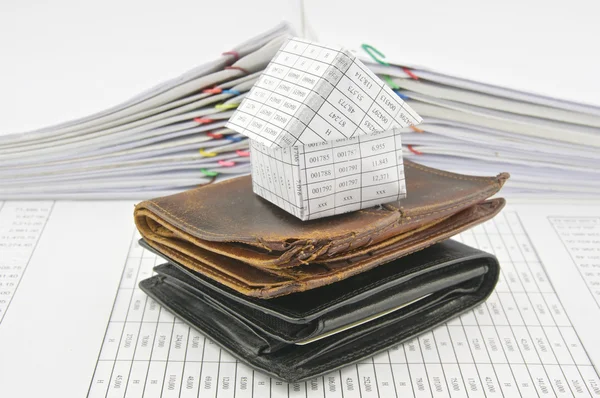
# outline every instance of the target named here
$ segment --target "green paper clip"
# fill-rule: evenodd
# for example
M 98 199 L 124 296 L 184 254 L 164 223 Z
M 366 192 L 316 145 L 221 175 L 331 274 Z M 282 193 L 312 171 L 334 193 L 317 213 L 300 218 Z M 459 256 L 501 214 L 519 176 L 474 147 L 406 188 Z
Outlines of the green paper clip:
M 215 171 L 211 171 L 206 169 L 200 169 L 201 173 L 208 177 L 216 177 L 219 173 Z
M 386 66 L 390 66 L 390 64 L 383 60 L 386 56 L 374 47 L 368 44 L 362 44 L 361 46 L 364 51 L 376 62 L 382 65 Z M 387 84 L 396 90 L 401 88 L 395 83 L 393 81 L 389 75 L 384 75 L 383 77 Z M 383 59 L 378 58 L 380 57 Z

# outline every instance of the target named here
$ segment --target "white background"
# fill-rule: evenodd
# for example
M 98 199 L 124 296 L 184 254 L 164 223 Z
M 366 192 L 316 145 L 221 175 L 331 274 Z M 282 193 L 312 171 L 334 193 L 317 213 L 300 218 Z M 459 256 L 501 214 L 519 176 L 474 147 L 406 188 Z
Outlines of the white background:
M 504 0 L 500 1 L 458 0 L 345 1 L 341 0 L 328 1 L 306 0 L 307 17 L 323 42 L 337 42 L 351 48 L 359 48 L 363 42 L 373 45 L 394 61 L 423 66 L 460 77 L 566 99 L 600 105 L 600 55 L 598 40 L 600 36 L 600 2 L 593 0 L 558 1 L 554 0 Z
M 117 104 L 163 81 L 176 76 L 202 63 L 216 58 L 223 52 L 253 36 L 269 29 L 288 16 L 289 7 L 286 2 L 273 0 L 265 2 L 265 7 L 258 7 L 254 1 L 150 0 L 112 0 L 90 1 L 64 0 L 49 1 L 35 0 L 1 0 L 0 5 L 0 116 L 0 134 L 26 131 L 84 116 Z
M 0 134 L 28 131 L 102 110 L 216 56 L 252 36 L 268 29 L 283 19 L 296 19 L 299 1 L 270 1 L 132 0 L 74 1 L 2 0 L 0 7 Z M 600 105 L 600 54 L 598 50 L 600 2 L 593 0 L 509 0 L 492 2 L 472 0 L 366 1 L 305 1 L 307 19 L 321 41 L 356 48 L 362 43 L 369 43 L 396 61 L 423 65 L 445 72 L 484 81 Z

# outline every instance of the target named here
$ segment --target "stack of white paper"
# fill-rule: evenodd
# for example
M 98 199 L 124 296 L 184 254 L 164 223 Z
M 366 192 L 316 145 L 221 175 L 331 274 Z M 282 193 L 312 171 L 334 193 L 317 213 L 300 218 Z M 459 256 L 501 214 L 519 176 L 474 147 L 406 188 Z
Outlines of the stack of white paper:
M 406 156 L 421 163 L 456 172 L 485 175 L 507 170 L 512 176 L 504 191 L 519 194 L 541 194 L 545 196 L 582 197 L 600 194 L 600 107 L 537 95 L 454 77 L 428 70 L 376 63 L 363 52 L 360 56 L 380 77 L 389 76 L 386 80 L 395 90 L 425 121 L 416 129 L 406 129 L 402 139 Z
M 135 198 L 167 194 L 229 176 L 249 173 L 248 142 L 246 138 L 225 127 L 225 123 L 289 34 L 291 29 L 284 23 L 240 45 L 213 61 L 195 68 L 180 76 L 157 86 L 122 104 L 85 118 L 30 132 L 0 136 L 0 197 L 6 199 L 29 198 Z
M 30 132 L 0 136 L 0 199 L 33 198 L 135 198 L 168 194 L 219 179 L 250 172 L 247 139 L 224 125 L 287 37 L 293 34 L 288 25 L 282 24 L 260 36 L 246 42 L 215 60 L 159 85 L 118 106 L 85 118 Z M 363 50 L 355 53 L 370 69 L 384 79 L 425 121 L 417 128 L 403 130 L 402 141 L 404 156 L 424 164 L 461 173 L 486 175 L 507 171 L 513 176 L 503 191 L 509 194 L 539 194 L 545 197 L 592 197 L 600 193 L 600 106 L 580 103 L 523 92 L 456 77 L 426 69 L 377 63 Z

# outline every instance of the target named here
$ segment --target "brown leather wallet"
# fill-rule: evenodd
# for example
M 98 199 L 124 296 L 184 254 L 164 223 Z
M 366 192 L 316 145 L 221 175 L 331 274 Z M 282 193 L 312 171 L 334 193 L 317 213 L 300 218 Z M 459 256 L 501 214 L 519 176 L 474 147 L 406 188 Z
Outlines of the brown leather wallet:
M 509 177 L 506 172 L 494 177 L 477 177 L 455 174 L 423 166 L 409 161 L 404 161 L 408 198 L 370 209 L 309 221 L 302 221 L 253 193 L 250 175 L 143 202 L 136 206 L 134 214 L 136 224 L 143 238 L 148 244 L 168 258 L 248 296 L 271 298 L 331 284 L 432 245 L 491 218 L 501 210 L 505 203 L 503 198 L 487 199 L 498 191 Z

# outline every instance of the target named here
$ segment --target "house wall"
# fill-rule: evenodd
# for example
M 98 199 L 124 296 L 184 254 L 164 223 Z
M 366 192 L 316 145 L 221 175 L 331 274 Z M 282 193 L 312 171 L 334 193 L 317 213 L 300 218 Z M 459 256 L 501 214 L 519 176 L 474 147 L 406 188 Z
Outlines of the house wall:
M 305 220 L 320 218 L 372 207 L 376 205 L 395 201 L 406 196 L 400 134 L 398 130 L 391 130 L 386 132 L 340 140 L 294 147 L 280 148 L 270 148 L 256 141 L 251 141 L 251 152 L 253 187 L 255 193 L 299 218 Z

